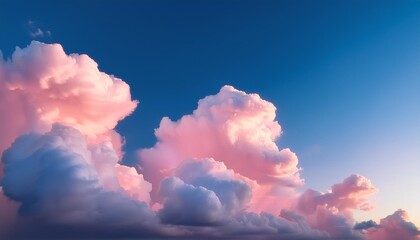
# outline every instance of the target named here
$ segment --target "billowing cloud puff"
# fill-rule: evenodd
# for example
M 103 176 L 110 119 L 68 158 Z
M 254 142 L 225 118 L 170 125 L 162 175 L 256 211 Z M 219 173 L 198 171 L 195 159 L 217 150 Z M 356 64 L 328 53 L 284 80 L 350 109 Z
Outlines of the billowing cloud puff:
M 174 171 L 175 177 L 166 178 L 161 182 L 160 193 L 164 198 L 164 203 L 159 215 L 164 223 L 187 225 L 200 225 L 211 226 L 215 228 L 212 233 L 207 233 L 214 237 L 231 236 L 240 237 L 245 239 L 259 237 L 268 238 L 305 239 L 328 238 L 328 233 L 314 230 L 308 225 L 303 217 L 294 212 L 283 210 L 280 217 L 264 212 L 259 214 L 247 211 L 247 205 L 250 201 L 252 192 L 252 182 L 228 169 L 224 164 L 210 159 L 189 159 L 182 162 Z
M 159 193 L 164 199 L 164 203 L 162 208 L 159 212 L 160 217 L 164 223 L 178 224 L 183 225 L 213 225 L 219 223 L 223 218 L 223 208 L 218 198 L 214 192 L 202 187 L 196 187 L 189 184 L 185 184 L 182 180 L 176 177 L 171 177 L 163 180 L 160 186 Z
M 51 131 L 45 134 L 30 134 L 19 137 L 3 155 L 4 175 L 2 182 L 5 195 L 11 199 L 20 203 L 19 214 L 25 216 L 41 216 L 47 221 L 62 223 L 79 223 L 84 222 L 88 223 L 115 224 L 141 224 L 156 221 L 153 214 L 144 202 L 136 201 L 125 196 L 124 191 L 107 191 L 101 182 L 109 183 L 103 180 L 107 177 L 100 178 L 94 163 L 94 158 L 103 157 L 115 157 L 116 153 L 106 153 L 111 149 L 102 149 L 103 153 L 98 156 L 98 150 L 93 152 L 88 149 L 86 141 L 79 131 L 71 128 L 58 125 L 54 125 Z
M 298 199 L 295 206 L 298 212 L 304 215 L 309 224 L 314 228 L 328 232 L 332 237 L 337 238 L 352 239 L 361 237 L 360 232 L 354 231 L 353 226 L 354 222 L 352 216 L 351 211 L 357 209 L 368 211 L 371 207 L 368 201 L 367 197 L 378 190 L 373 186 L 369 180 L 362 176 L 354 174 L 344 179 L 341 183 L 333 185 L 330 191 L 323 193 L 310 189 L 305 191 Z
M 152 184 L 144 180 L 143 175 L 137 173 L 136 169 L 134 167 L 130 167 L 118 164 L 116 164 L 115 167 L 116 173 L 118 180 L 119 185 L 121 186 L 127 195 L 134 199 L 145 202 L 150 204 L 150 193 L 152 189 Z
M 319 205 L 316 210 L 313 214 L 308 215 L 304 215 L 306 220 L 311 227 L 311 228 L 320 230 L 321 231 L 327 232 L 329 236 L 333 239 L 362 239 L 363 235 L 359 232 L 354 230 L 354 222 L 353 217 L 339 212 L 334 209 L 328 209 Z
M 126 166 L 119 164 L 120 157 L 114 147 L 117 144 L 113 144 L 111 141 L 105 141 L 98 144 L 89 144 L 88 148 L 90 152 L 91 162 L 95 169 L 98 175 L 98 179 L 106 191 L 119 191 L 124 190 L 127 195 L 134 199 L 150 203 L 150 199 L 151 183 L 145 181 L 142 175 L 137 173 L 135 168 Z
M 281 131 L 280 125 L 275 120 L 275 108 L 273 104 L 262 99 L 256 94 L 247 94 L 230 86 L 224 86 L 218 94 L 207 97 L 199 101 L 198 108 L 190 115 L 183 116 L 179 121 L 173 122 L 168 118 L 163 118 L 159 127 L 155 132 L 158 142 L 153 148 L 142 150 L 140 154 L 140 162 L 146 179 L 157 185 L 161 179 L 166 176 L 184 160 L 190 158 L 202 159 L 211 157 L 218 161 L 222 161 L 230 169 L 261 184 L 274 182 L 289 186 L 296 186 L 302 183 L 297 165 L 298 161 L 296 155 L 288 149 L 279 150 L 274 140 L 280 135 Z M 161 174 L 156 174 L 157 170 Z
M 17 47 L 10 60 L 5 61 L 0 58 L 0 112 L 8 114 L 2 114 L 2 122 L 0 129 L 2 136 L 0 140 L 0 152 L 11 144 L 14 139 L 20 135 L 32 131 L 38 131 L 43 132 L 48 131 L 53 123 L 60 123 L 77 129 L 86 135 L 93 138 L 106 133 L 115 127 L 118 121 L 122 119 L 133 111 L 137 105 L 137 101 L 132 101 L 128 85 L 120 79 L 100 71 L 96 62 L 86 55 L 71 54 L 67 55 L 60 44 L 46 44 L 34 41 L 27 47 L 22 49 Z
M 333 208 L 339 211 L 351 210 L 353 209 L 368 210 L 372 207 L 369 203 L 366 197 L 378 191 L 367 178 L 359 175 L 353 174 L 352 175 L 343 180 L 343 182 L 338 184 L 333 185 L 330 191 L 326 193 L 323 193 L 309 189 L 302 194 L 298 200 L 296 208 L 302 213 L 309 214 L 314 213 L 318 206 L 325 206 L 328 208 Z
M 251 186 L 246 183 L 244 178 L 236 175 L 232 170 L 228 170 L 224 164 L 211 159 L 195 160 L 191 159 L 183 162 L 175 171 L 175 175 L 187 183 L 197 187 L 203 187 L 214 192 L 217 196 L 224 208 L 224 211 L 230 213 L 245 209 L 250 201 L 252 196 L 252 191 Z
M 392 240 L 397 239 L 412 240 L 416 240 L 420 239 L 420 232 L 418 228 L 414 224 L 410 222 L 407 212 L 401 209 L 388 216 L 380 220 L 380 224 L 367 227 L 365 232 L 369 240 Z

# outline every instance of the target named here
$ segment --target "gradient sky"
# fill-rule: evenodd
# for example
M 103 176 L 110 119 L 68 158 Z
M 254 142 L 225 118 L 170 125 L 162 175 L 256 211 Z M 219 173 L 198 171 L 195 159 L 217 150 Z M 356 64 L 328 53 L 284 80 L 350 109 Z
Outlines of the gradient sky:
M 198 100 L 207 95 L 214 94 L 224 85 L 228 84 L 247 92 L 257 93 L 277 107 L 277 117 L 283 129 L 283 135 L 278 142 L 279 147 L 289 147 L 297 154 L 307 186 L 322 191 L 354 172 L 369 178 L 380 191 L 375 195 L 377 208 L 373 212 L 355 214 L 359 220 L 378 219 L 400 208 L 407 210 L 414 223 L 420 226 L 420 174 L 420 67 L 420 1 L 120 1 L 104 1 L 100 4 L 96 1 L 64 1 L 59 3 L 51 1 L 4 1 L 0 2 L 0 48 L 5 58 L 9 58 L 16 46 L 25 47 L 34 39 L 48 43 L 60 43 L 68 53 L 86 53 L 98 63 L 101 70 L 121 78 L 130 85 L 133 99 L 141 101 L 137 110 L 117 126 L 117 130 L 126 138 L 126 162 L 130 163 L 130 157 L 136 149 L 152 146 L 156 140 L 153 132 L 164 115 L 175 120 L 195 109 Z M 42 32 L 37 34 L 38 27 Z

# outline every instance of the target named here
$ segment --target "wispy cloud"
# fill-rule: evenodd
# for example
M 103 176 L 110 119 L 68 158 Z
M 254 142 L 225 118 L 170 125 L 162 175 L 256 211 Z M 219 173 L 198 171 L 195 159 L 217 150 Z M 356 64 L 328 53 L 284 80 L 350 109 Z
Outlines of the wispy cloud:
M 51 31 L 44 29 L 43 29 L 38 25 L 41 25 L 37 22 L 32 20 L 28 20 L 27 23 L 29 34 L 32 38 L 38 38 L 51 37 Z

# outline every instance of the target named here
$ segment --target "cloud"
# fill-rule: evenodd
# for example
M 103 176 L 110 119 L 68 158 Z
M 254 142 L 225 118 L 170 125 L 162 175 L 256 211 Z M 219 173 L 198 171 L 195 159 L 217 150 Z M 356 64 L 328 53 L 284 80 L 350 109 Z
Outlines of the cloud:
M 27 23 L 27 25 L 29 29 L 29 35 L 33 38 L 38 38 L 51 37 L 51 31 L 47 30 L 43 30 L 39 27 L 39 23 L 35 22 L 36 21 L 29 20 Z
M 305 216 L 306 219 L 311 227 L 328 232 L 333 238 L 344 239 L 356 239 L 361 238 L 361 234 L 354 230 L 354 221 L 352 215 L 352 211 L 357 209 L 367 211 L 371 209 L 367 196 L 368 196 L 376 192 L 377 190 L 368 179 L 360 175 L 352 174 L 340 183 L 334 184 L 328 192 L 323 193 L 310 189 L 306 190 L 298 199 L 294 207 L 300 213 Z
M 247 239 L 418 239 L 419 230 L 408 221 L 407 214 L 401 210 L 385 218 L 378 224 L 372 221 L 355 223 L 352 212 L 356 210 L 369 211 L 372 207 L 368 197 L 378 191 L 367 178 L 354 173 L 324 193 L 310 189 L 300 193 L 303 184 L 296 154 L 287 148 L 280 149 L 275 142 L 281 136 L 281 126 L 276 120 L 276 107 L 256 94 L 249 94 L 226 85 L 216 94 L 201 99 L 193 112 L 176 121 L 164 117 L 155 133 L 158 141 L 152 148 L 138 150 L 138 165 L 131 167 L 122 164 L 124 138 L 113 128 L 136 108 L 138 102 L 131 98 L 129 86 L 119 78 L 100 71 L 95 61 L 86 55 L 66 54 L 60 44 L 45 44 L 35 41 L 23 49 L 17 48 L 9 60 L 0 59 L 0 111 L 2 115 L 0 143 L 1 161 L 4 173 L 0 177 L 0 235 L 5 239 L 52 238 L 171 238 L 212 239 L 216 238 Z
M 235 217 L 230 223 L 226 224 L 224 229 L 225 231 L 222 236 L 232 236 L 232 238 L 251 239 L 306 239 L 330 239 L 327 233 L 309 228 L 304 219 L 291 212 L 283 211 L 280 217 L 264 212 L 260 213 L 248 212 L 243 212 Z
M 309 189 L 302 194 L 297 202 L 296 208 L 301 212 L 308 214 L 313 213 L 317 208 L 317 206 L 325 206 L 328 208 L 333 208 L 338 210 L 336 211 L 343 211 L 355 209 L 368 210 L 372 208 L 366 197 L 378 191 L 377 190 L 368 179 L 360 175 L 352 174 L 341 183 L 333 185 L 328 193 L 323 193 Z
M 122 228 L 137 236 L 159 235 L 164 234 L 165 228 L 154 230 L 159 221 L 156 215 L 142 199 L 148 199 L 148 192 L 147 183 L 140 183 L 143 176 L 131 173 L 129 177 L 135 179 L 133 188 L 128 188 L 124 185 L 118 185 L 123 181 L 116 175 L 121 174 L 121 168 L 111 168 L 103 175 L 103 166 L 98 168 L 96 161 L 115 163 L 116 153 L 111 153 L 110 143 L 105 143 L 101 146 L 88 146 L 85 137 L 77 130 L 70 127 L 55 124 L 50 132 L 43 134 L 33 133 L 21 136 L 3 153 L 4 176 L 1 182 L 5 196 L 10 199 L 11 203 L 4 204 L 5 200 L 0 199 L 2 207 L 11 206 L 17 206 L 11 209 L 16 219 L 8 223 L 16 222 L 14 226 L 1 225 L 0 229 L 6 232 L 11 239 L 40 237 L 39 238 L 50 237 L 57 238 L 72 236 L 71 229 L 83 232 L 88 236 L 103 236 L 107 233 L 121 235 Z M 139 197 L 130 195 L 131 189 L 136 189 Z M 132 168 L 122 167 L 123 172 Z M 62 229 L 61 233 L 53 230 Z M 138 228 L 134 233 L 132 228 Z M 102 154 L 98 153 L 100 147 Z
M 368 220 L 370 221 L 365 221 L 355 224 L 355 225 L 353 229 L 358 230 L 362 230 L 372 228 L 376 228 L 380 226 L 374 221 L 372 220 Z
M 137 173 L 136 169 L 134 167 L 130 167 L 118 164 L 116 164 L 115 167 L 116 174 L 119 184 L 123 189 L 128 196 L 134 199 L 145 202 L 145 203 L 150 204 L 151 200 L 150 199 L 150 191 L 152 190 L 152 186 L 150 182 L 145 181 L 143 175 Z
M 241 210 L 244 210 L 250 202 L 252 195 L 252 187 L 246 183 L 244 178 L 235 174 L 232 170 L 228 170 L 223 162 L 218 162 L 210 158 L 211 159 L 196 160 L 190 159 L 183 162 L 175 171 L 175 175 L 187 183 L 197 187 L 203 187 L 214 192 L 220 201 L 223 207 L 223 211 L 229 213 L 234 213 Z
M 224 215 L 221 203 L 213 191 L 211 191 L 203 187 L 195 187 L 189 184 L 185 184 L 182 180 L 176 177 L 171 177 L 163 180 L 160 186 L 159 193 L 165 199 L 164 201 L 163 208 L 159 211 L 159 215 L 163 222 L 166 223 L 186 225 L 206 225 L 206 226 L 215 224 L 221 221 Z
M 279 149 L 274 141 L 280 136 L 281 128 L 275 118 L 275 108 L 273 104 L 262 99 L 256 94 L 248 94 L 229 86 L 224 86 L 216 95 L 208 96 L 200 100 L 197 108 L 192 114 L 183 116 L 180 120 L 174 122 L 167 118 L 163 118 L 158 129 L 156 129 L 155 134 L 158 140 L 153 148 L 139 150 L 139 167 L 147 180 L 153 184 L 152 199 L 157 202 L 156 189 L 162 179 L 172 175 L 174 170 L 186 159 L 204 159 L 211 158 L 224 163 L 226 167 L 246 178 L 251 179 L 260 185 L 260 195 L 255 188 L 255 196 L 260 198 L 258 202 L 267 200 L 270 194 L 280 195 L 272 199 L 289 199 L 281 194 L 287 192 L 293 194 L 295 187 L 303 185 L 303 181 L 299 176 L 298 160 L 295 154 L 288 148 Z M 266 205 L 267 208 L 275 208 L 277 212 L 281 206 Z M 254 198 L 254 206 L 258 204 Z M 283 205 L 289 205 L 286 201 Z
M 4 174 L 2 184 L 5 195 L 11 199 L 20 203 L 19 214 L 23 216 L 40 216 L 47 220 L 56 223 L 103 223 L 117 224 L 125 223 L 129 224 L 134 223 L 140 224 L 152 220 L 154 215 L 144 202 L 133 200 L 125 196 L 124 191 L 107 191 L 101 183 L 100 175 L 100 169 L 96 169 L 94 162 L 97 155 L 88 148 L 84 138 L 77 130 L 59 125 L 54 125 L 51 131 L 43 135 L 35 134 L 29 134 L 18 138 L 3 154 Z M 115 176 L 103 176 L 102 180 L 109 178 L 115 179 Z M 101 155 L 103 161 L 107 161 L 107 155 Z
M 49 44 L 33 41 L 29 46 L 23 49 L 17 47 L 10 60 L 0 60 L 0 112 L 7 113 L 2 115 L 0 147 L 1 152 L 10 145 L 15 138 L 21 135 L 32 131 L 43 132 L 49 131 L 53 123 L 60 123 L 77 129 L 92 139 L 99 138 L 111 138 L 106 135 L 116 135 L 112 130 L 119 121 L 131 113 L 137 105 L 137 101 L 132 101 L 128 85 L 120 79 L 99 71 L 97 63 L 86 55 L 73 54 L 67 55 L 60 44 Z
M 4 195 L 3 189 L 4 188 L 0 187 L 0 235 L 3 236 L 8 236 L 11 232 L 11 231 L 15 226 L 17 217 L 16 214 L 17 210 L 19 207 L 19 203 L 12 200 L 11 200 Z
M 401 209 L 399 209 L 392 214 L 380 220 L 379 226 L 375 223 L 372 227 L 363 229 L 367 229 L 365 232 L 369 240 L 391 240 L 395 239 L 416 240 L 420 239 L 420 232 L 418 228 L 414 224 L 410 222 L 407 212 Z
M 44 31 L 39 28 L 34 29 L 36 30 L 30 32 L 30 35 L 35 38 L 39 37 L 50 36 L 51 36 L 51 32 L 47 30 L 47 31 L 44 32 Z

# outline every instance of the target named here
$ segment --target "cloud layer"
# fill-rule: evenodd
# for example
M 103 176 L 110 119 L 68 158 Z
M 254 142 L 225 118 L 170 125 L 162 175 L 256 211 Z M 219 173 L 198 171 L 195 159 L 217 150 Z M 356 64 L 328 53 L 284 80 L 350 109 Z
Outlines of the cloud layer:
M 118 122 L 134 111 L 138 103 L 131 98 L 129 86 L 119 78 L 99 71 L 96 62 L 86 55 L 66 54 L 60 44 L 45 44 L 33 41 L 27 48 L 17 48 L 9 60 L 0 59 L 0 111 L 4 113 L 0 127 L 0 145 L 2 167 L 0 197 L 0 233 L 5 239 L 34 238 L 100 238 L 105 236 L 120 238 L 140 237 L 278 239 L 419 239 L 419 231 L 408 219 L 407 213 L 400 210 L 376 223 L 372 221 L 356 223 L 352 215 L 354 210 L 369 211 L 372 207 L 368 197 L 378 191 L 367 178 L 354 173 L 324 192 L 308 189 L 300 194 L 303 184 L 297 157 L 289 148 L 281 148 L 275 143 L 281 134 L 281 127 L 276 120 L 276 107 L 256 94 L 249 94 L 226 85 L 216 94 L 202 98 L 193 112 L 176 121 L 164 117 L 155 132 L 157 142 L 152 148 L 138 150 L 137 165 L 132 168 L 121 163 L 123 139 L 114 129 Z

